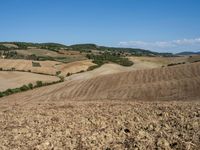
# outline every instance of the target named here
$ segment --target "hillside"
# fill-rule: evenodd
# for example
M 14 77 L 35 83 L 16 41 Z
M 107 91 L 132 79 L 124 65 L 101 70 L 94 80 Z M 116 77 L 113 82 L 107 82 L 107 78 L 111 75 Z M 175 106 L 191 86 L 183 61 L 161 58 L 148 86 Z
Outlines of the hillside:
M 185 51 L 186 52 L 182 52 L 175 54 L 177 55 L 181 55 L 179 56 L 184 55 L 182 56 L 187 55 L 199 55 L 200 54 L 200 50 L 199 52 L 195 52 Z
M 127 71 L 124 67 L 108 66 L 112 64 L 107 64 L 93 71 L 85 72 L 81 78 L 81 74 L 67 77 L 65 82 L 20 93 L 6 97 L 1 98 L 0 103 L 0 130 L 1 134 L 0 139 L 0 149 L 76 149 L 80 150 L 85 149 L 115 149 L 119 150 L 124 149 L 192 149 L 196 150 L 200 147 L 199 140 L 200 135 L 199 128 L 200 121 L 199 119 L 200 113 L 199 109 L 200 105 L 200 63 L 194 63 L 162 68 L 158 67 L 152 69 L 152 64 L 150 63 L 149 69 Z M 112 72 L 109 68 L 113 68 Z
M 200 97 L 199 88 L 200 90 L 200 63 L 192 63 L 194 64 L 189 64 L 170 67 L 150 69 L 146 70 L 139 70 L 119 73 L 115 74 L 99 75 L 84 79 L 84 77 L 80 79 L 73 80 L 72 76 L 69 81 L 66 81 L 58 85 L 49 86 L 49 88 L 44 88 L 38 89 L 25 93 L 18 94 L 20 100 L 28 100 L 47 101 L 57 101 L 80 100 L 128 100 L 153 101 L 184 100 L 199 99 Z M 12 95 L 14 96 L 7 97 L 11 100 L 18 95 Z

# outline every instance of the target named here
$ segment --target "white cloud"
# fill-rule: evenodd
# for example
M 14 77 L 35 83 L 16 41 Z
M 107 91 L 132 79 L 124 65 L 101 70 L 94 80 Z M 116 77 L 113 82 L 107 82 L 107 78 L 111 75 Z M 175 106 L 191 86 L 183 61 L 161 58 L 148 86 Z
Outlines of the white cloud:
M 196 38 L 194 39 L 184 39 L 180 40 L 166 41 L 157 41 L 153 42 L 137 41 L 124 41 L 119 43 L 120 46 L 126 47 L 130 47 L 141 48 L 153 50 L 162 51 L 176 52 L 181 51 L 193 51 L 199 49 L 200 49 L 200 38 Z

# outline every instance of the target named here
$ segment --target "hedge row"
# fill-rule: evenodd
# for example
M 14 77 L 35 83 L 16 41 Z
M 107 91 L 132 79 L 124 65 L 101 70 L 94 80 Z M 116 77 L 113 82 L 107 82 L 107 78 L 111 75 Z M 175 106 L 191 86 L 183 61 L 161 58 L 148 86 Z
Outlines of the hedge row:
M 62 82 L 64 81 L 64 78 L 62 77 L 61 76 L 59 81 L 55 81 L 50 83 L 45 83 L 41 81 L 36 81 L 36 84 L 34 85 L 31 83 L 27 84 L 29 85 L 24 85 L 18 88 L 10 89 L 5 90 L 7 91 L 0 92 L 0 98 L 6 96 L 17 93 L 30 90 L 41 87 L 50 85 Z

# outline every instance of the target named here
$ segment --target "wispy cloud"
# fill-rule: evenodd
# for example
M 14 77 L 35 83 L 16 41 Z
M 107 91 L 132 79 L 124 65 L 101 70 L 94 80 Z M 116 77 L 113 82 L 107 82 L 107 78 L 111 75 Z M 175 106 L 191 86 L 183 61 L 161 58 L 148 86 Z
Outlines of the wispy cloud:
M 130 47 L 141 48 L 153 50 L 162 51 L 178 52 L 179 51 L 193 51 L 199 49 L 200 49 L 200 38 L 196 38 L 192 39 L 185 39 L 169 41 L 157 41 L 153 42 L 139 41 L 124 41 L 119 43 L 120 46 L 126 47 Z

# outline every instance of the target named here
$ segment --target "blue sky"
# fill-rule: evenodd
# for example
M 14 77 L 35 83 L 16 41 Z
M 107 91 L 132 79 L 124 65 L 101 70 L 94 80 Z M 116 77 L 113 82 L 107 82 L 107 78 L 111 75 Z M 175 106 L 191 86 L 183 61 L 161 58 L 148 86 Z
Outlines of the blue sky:
M 1 0 L 0 19 L 0 41 L 16 41 L 39 42 L 57 42 L 69 45 L 77 43 L 95 43 L 101 45 L 127 47 L 135 47 L 149 49 L 157 51 L 179 52 L 180 51 L 191 51 L 200 50 L 200 0 Z

